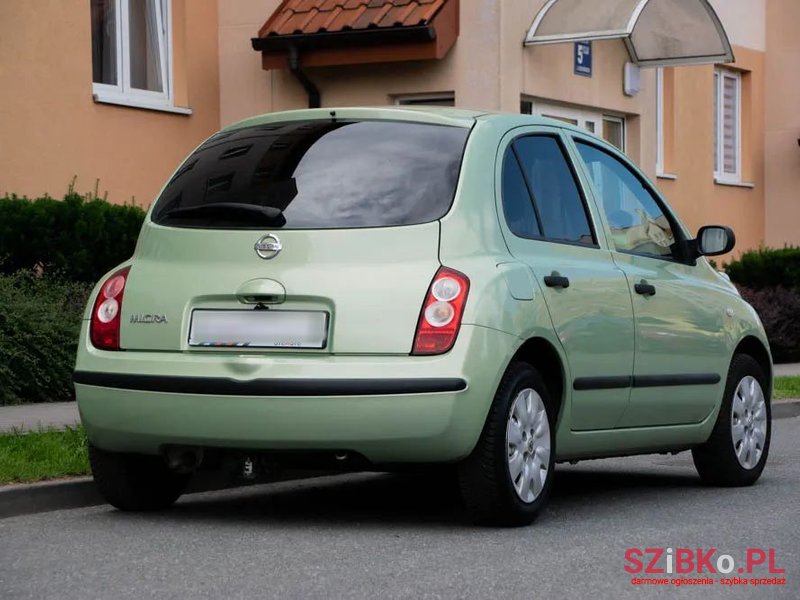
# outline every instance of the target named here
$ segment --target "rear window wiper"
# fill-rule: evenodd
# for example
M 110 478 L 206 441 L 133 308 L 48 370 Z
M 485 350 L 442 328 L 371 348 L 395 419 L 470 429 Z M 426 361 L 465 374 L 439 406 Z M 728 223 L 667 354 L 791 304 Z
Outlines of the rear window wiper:
M 157 216 L 158 221 L 169 219 L 191 219 L 216 218 L 252 221 L 256 220 L 274 226 L 283 226 L 286 221 L 281 210 L 277 208 L 244 203 L 213 203 L 194 206 L 173 208 Z

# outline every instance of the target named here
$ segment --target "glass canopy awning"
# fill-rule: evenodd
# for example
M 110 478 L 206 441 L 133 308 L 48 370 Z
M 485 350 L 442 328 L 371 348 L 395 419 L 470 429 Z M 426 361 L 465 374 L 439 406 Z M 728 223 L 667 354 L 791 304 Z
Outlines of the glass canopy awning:
M 526 36 L 525 46 L 588 40 L 621 39 L 625 42 L 633 62 L 643 67 L 734 62 L 734 56 L 726 33 L 716 13 L 707 0 L 548 0 L 535 18 Z

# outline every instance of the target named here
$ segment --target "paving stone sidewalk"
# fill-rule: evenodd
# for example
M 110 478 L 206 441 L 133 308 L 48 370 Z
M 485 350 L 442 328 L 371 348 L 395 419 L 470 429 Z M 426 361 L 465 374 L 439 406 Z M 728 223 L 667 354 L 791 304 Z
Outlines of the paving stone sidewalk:
M 800 376 L 800 363 L 794 363 L 792 364 L 778 364 L 774 366 L 774 372 L 775 376 Z
M 35 431 L 41 428 L 62 428 L 80 423 L 80 419 L 76 402 L 66 402 L 62 403 L 48 403 L 0 407 L 0 434 L 17 429 L 28 431 Z

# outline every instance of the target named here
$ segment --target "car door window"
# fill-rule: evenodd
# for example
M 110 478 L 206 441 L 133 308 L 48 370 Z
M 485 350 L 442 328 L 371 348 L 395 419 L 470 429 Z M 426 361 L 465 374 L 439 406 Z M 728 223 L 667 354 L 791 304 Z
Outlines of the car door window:
M 519 159 L 528 188 L 533 200 L 535 213 L 539 216 L 542 235 L 546 240 L 587 245 L 595 245 L 595 240 L 583 200 L 573 172 L 568 162 L 561 145 L 556 137 L 545 135 L 531 135 L 514 140 L 513 147 Z
M 594 185 L 595 189 L 600 196 L 602 208 L 609 224 L 616 250 L 663 258 L 674 258 L 675 230 L 674 225 L 658 201 L 638 176 L 624 163 L 609 153 L 593 145 L 576 140 L 577 147 Z
M 541 232 L 524 177 L 515 154 L 510 146 L 505 154 L 502 170 L 502 200 L 504 215 L 508 226 L 512 233 L 518 237 L 530 239 L 541 238 Z

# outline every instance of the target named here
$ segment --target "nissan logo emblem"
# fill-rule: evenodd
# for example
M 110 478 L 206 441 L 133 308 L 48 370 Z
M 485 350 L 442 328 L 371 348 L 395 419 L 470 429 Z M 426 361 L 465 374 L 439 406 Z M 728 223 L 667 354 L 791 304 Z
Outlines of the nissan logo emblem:
M 282 245 L 278 237 L 273 234 L 267 234 L 263 236 L 255 243 L 254 248 L 258 256 L 263 259 L 273 259 L 282 249 Z

